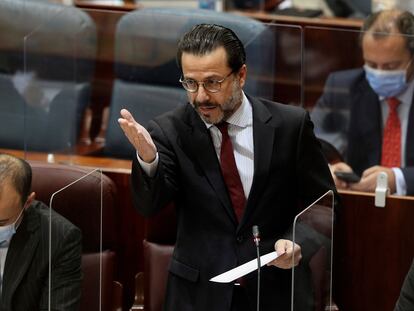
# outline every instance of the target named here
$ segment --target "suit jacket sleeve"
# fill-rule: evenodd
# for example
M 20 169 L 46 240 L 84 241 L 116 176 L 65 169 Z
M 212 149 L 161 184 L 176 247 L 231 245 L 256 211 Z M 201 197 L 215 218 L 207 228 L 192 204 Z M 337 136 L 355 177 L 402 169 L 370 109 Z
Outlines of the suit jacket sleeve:
M 131 182 L 133 201 L 139 212 L 145 216 L 149 216 L 154 214 L 164 207 L 173 200 L 178 189 L 177 178 L 176 157 L 164 133 L 159 124 L 154 121 L 150 121 L 148 127 L 149 132 L 157 147 L 159 158 L 158 168 L 154 177 L 148 177 L 142 169 L 138 161 L 135 156 L 132 165 Z
M 56 237 L 62 236 L 61 240 L 57 237 L 56 241 L 60 246 L 52 253 L 51 282 L 50 291 L 48 281 L 43 287 L 40 305 L 40 310 L 60 310 L 71 311 L 79 310 L 79 306 L 81 293 L 81 234 L 79 229 L 73 227 L 67 232 L 63 232 L 63 235 L 55 235 Z M 50 309 L 49 308 L 49 292 L 50 294 Z M 52 244 L 54 243 L 52 237 Z
M 409 167 L 401 168 L 402 172 L 404 176 L 407 188 L 407 195 L 414 195 L 414 167 L 412 166 Z

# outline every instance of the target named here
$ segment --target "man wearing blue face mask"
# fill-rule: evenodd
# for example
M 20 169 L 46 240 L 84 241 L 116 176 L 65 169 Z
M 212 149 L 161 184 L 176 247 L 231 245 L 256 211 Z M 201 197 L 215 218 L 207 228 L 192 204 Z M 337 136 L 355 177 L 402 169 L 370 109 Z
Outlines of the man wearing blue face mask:
M 362 28 L 361 42 L 363 57 L 365 63 L 363 68 L 332 73 L 327 80 L 324 92 L 312 112 L 312 118 L 315 124 L 315 135 L 329 141 L 343 153 L 345 161 L 330 166 L 337 188 L 371 192 L 375 191 L 377 177 L 380 172 L 385 172 L 388 176 L 388 183 L 391 193 L 402 195 L 414 195 L 414 119 L 413 96 L 414 84 L 413 80 L 414 64 L 413 60 L 414 50 L 414 17 L 410 12 L 395 10 L 386 10 L 374 14 L 367 18 Z M 342 180 L 334 174 L 339 171 L 354 172 L 361 177 L 360 181 L 351 181 Z
M 81 234 L 78 228 L 40 202 L 34 200 L 36 194 L 30 191 L 32 174 L 30 165 L 21 159 L 0 153 L 0 311 L 52 310 L 79 310 L 81 283 Z M 49 282 L 49 254 L 51 259 L 52 274 Z M 48 238 L 51 229 L 52 239 Z

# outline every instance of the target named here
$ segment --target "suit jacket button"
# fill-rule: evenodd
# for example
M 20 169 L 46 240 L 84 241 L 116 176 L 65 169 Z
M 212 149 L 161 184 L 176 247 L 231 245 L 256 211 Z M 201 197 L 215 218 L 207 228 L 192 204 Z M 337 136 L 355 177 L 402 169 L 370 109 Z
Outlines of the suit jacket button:
M 242 243 L 244 239 L 244 237 L 242 236 L 237 236 L 236 240 L 237 240 L 238 243 Z

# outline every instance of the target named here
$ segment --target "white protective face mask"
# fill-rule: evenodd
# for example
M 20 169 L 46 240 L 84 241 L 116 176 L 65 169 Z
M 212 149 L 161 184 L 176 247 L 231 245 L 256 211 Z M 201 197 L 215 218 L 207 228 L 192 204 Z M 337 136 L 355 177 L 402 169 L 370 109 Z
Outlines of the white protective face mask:
M 10 240 L 12 237 L 16 232 L 18 226 L 16 226 L 17 221 L 19 220 L 23 213 L 24 209 L 23 208 L 16 220 L 12 223 L 8 225 L 2 226 L 0 226 L 0 245 L 5 242 Z

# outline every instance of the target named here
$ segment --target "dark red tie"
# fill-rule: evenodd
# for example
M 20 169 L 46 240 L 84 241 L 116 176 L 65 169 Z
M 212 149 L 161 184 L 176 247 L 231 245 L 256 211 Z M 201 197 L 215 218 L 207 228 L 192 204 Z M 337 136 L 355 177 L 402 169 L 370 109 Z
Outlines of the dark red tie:
M 381 165 L 388 167 L 401 167 L 401 129 L 400 120 L 397 112 L 397 108 L 400 102 L 397 98 L 392 97 L 387 99 L 387 102 L 389 107 L 389 111 L 388 115 L 384 129 L 383 136 L 382 150 Z
M 217 125 L 216 125 L 220 131 L 222 135 L 222 140 L 220 156 L 220 163 L 222 172 L 231 200 L 235 213 L 239 222 L 240 222 L 243 212 L 245 206 L 246 200 L 240 177 L 237 168 L 234 156 L 232 143 L 228 134 L 228 122 L 223 122 Z

